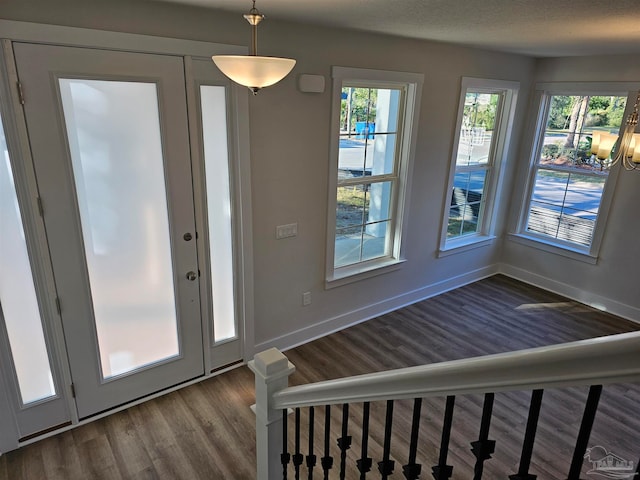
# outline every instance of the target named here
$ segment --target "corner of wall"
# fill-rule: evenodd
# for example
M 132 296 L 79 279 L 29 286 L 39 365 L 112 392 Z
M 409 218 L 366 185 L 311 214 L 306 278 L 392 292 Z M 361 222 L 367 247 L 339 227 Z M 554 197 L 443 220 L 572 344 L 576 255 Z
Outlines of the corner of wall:
M 350 311 L 312 325 L 255 345 L 255 352 L 260 352 L 274 347 L 284 351 L 366 321 L 398 309 L 480 280 L 499 273 L 499 264 L 493 264 L 482 268 L 446 279 L 394 297 Z
M 613 314 L 636 323 L 640 323 L 640 308 L 622 303 L 602 296 L 597 293 L 583 290 L 574 287 L 523 269 L 502 263 L 498 265 L 498 272 L 505 275 L 540 288 L 548 290 L 589 306 L 593 308 Z

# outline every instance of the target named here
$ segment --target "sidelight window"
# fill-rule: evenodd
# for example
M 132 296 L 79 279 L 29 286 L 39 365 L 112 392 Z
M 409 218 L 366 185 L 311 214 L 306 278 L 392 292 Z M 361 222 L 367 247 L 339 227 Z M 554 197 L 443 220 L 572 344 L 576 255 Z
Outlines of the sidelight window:
M 0 118 L 0 266 L 0 313 L 4 318 L 6 330 L 22 403 L 28 404 L 56 395 L 42 323 L 22 220 L 10 159 L 2 123 Z

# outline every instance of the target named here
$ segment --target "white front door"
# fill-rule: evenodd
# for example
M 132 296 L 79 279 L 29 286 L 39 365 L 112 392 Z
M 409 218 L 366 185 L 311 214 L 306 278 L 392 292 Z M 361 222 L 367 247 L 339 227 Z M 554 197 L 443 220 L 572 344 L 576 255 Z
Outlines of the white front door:
M 25 97 L 24 109 L 61 313 L 65 343 L 80 419 L 202 375 L 204 371 L 197 254 L 183 58 L 80 48 L 15 43 L 14 48 L 16 66 Z

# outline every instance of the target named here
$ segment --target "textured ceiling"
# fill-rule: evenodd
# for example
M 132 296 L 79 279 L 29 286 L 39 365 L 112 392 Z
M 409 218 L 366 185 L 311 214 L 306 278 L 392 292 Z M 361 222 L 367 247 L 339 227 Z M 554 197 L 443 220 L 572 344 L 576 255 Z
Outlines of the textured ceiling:
M 640 53 L 640 0 L 376 0 L 257 0 L 257 7 L 267 18 L 382 33 L 412 38 L 434 40 L 543 57 L 553 56 Z M 245 13 L 251 8 L 251 0 L 156 0 L 197 5 L 203 7 Z

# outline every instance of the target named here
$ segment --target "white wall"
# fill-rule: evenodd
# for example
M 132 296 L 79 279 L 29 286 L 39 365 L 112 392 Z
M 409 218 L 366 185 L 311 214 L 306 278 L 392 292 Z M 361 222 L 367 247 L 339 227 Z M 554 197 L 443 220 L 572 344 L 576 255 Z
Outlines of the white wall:
M 256 341 L 261 348 L 272 346 L 271 339 L 283 336 L 274 345 L 282 347 L 419 299 L 489 273 L 499 258 L 499 244 L 444 258 L 436 258 L 445 196 L 461 77 L 468 76 L 520 81 L 527 93 L 534 63 L 531 59 L 437 44 L 327 30 L 291 27 L 284 31 L 270 32 L 275 52 L 299 59 L 295 72 L 329 75 L 330 65 L 335 65 L 416 72 L 425 74 L 410 202 L 406 256 L 408 260 L 398 271 L 329 290 L 324 289 L 325 237 L 327 210 L 327 187 L 330 104 L 330 90 L 319 96 L 295 92 L 295 76 L 256 98 L 250 113 L 253 157 L 256 313 Z M 274 240 L 274 229 L 277 224 L 299 222 L 299 235 L 296 239 Z M 301 307 L 301 293 L 305 291 L 312 291 L 313 303 L 308 307 Z M 516 133 L 522 123 L 526 94 L 516 118 Z M 293 331 L 306 328 L 297 335 L 286 336 Z M 459 276 L 464 276 L 450 283 L 445 282 Z M 328 322 L 319 328 L 317 322 Z M 373 308 L 366 307 L 381 302 Z
M 640 220 L 638 209 L 640 202 L 640 172 L 620 170 L 597 264 L 593 265 L 543 251 L 510 241 L 505 241 L 502 257 L 504 272 L 636 321 L 640 321 L 640 301 L 638 286 L 640 279 L 640 254 L 637 246 L 640 235 Z M 607 56 L 537 59 L 535 82 L 607 82 L 640 82 L 640 55 L 617 56 Z M 512 196 L 513 215 L 517 215 L 516 209 L 520 205 L 522 192 L 515 190 Z M 522 151 L 520 157 L 521 164 L 525 167 L 530 153 Z M 522 141 L 524 151 L 527 143 Z M 528 115 L 536 115 L 533 111 Z
M 516 116 L 510 161 L 514 161 L 535 63 L 531 58 L 434 43 L 284 23 L 268 17 L 260 26 L 259 50 L 260 54 L 290 56 L 299 61 L 290 77 L 250 99 L 250 133 L 254 245 L 255 339 L 258 350 L 274 345 L 283 348 L 496 272 L 499 261 L 501 242 L 459 254 L 436 259 L 443 207 L 449 200 L 445 194 L 461 80 L 463 76 L 519 81 L 523 92 Z M 322 74 L 328 82 L 332 65 L 417 72 L 425 75 L 409 212 L 410 223 L 406 243 L 406 262 L 396 271 L 326 291 L 324 285 L 325 248 L 327 211 L 328 160 L 330 117 L 330 88 L 324 94 L 303 94 L 296 90 L 296 76 L 302 73 Z M 54 10 L 46 0 L 4 0 L 0 5 L 0 18 L 194 39 L 221 43 L 248 44 L 250 29 L 241 15 L 214 13 L 192 7 L 178 7 L 162 2 L 86 2 L 78 0 L 58 0 Z M 298 222 L 298 237 L 275 240 L 275 226 Z M 311 291 L 313 304 L 303 308 L 301 293 Z M 507 170 L 509 180 L 514 170 L 512 164 Z

